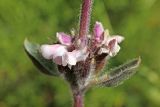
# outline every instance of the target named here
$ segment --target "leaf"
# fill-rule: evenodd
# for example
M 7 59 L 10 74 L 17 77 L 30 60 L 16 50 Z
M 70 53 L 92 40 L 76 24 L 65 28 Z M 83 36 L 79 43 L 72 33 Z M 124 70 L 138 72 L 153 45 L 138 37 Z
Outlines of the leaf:
M 108 87 L 113 87 L 117 86 L 121 84 L 130 77 L 134 74 L 136 73 L 136 69 L 139 65 L 141 61 L 141 59 L 139 58 L 135 58 L 137 59 L 134 59 L 116 68 L 112 70 L 111 71 L 108 75 L 108 80 L 100 82 L 102 83 L 99 84 L 101 84 Z
M 26 39 L 25 38 L 24 45 L 25 51 L 32 61 L 37 68 L 42 72 L 49 75 L 58 76 L 59 74 L 57 69 L 57 65 L 55 64 L 50 60 L 44 59 L 43 56 L 42 57 L 39 51 L 40 46 L 39 44 L 35 44 L 31 43 Z
M 119 67 L 112 69 L 114 70 L 109 71 L 109 73 L 105 74 L 102 75 L 96 78 L 94 78 L 92 79 L 87 87 L 93 85 L 91 86 L 96 85 L 100 85 L 108 87 L 113 87 L 117 86 L 121 84 L 130 77 L 134 74 L 136 73 L 136 69 L 139 65 L 141 61 L 141 59 L 139 58 L 135 58 L 137 59 L 134 59 L 124 64 L 119 66 Z

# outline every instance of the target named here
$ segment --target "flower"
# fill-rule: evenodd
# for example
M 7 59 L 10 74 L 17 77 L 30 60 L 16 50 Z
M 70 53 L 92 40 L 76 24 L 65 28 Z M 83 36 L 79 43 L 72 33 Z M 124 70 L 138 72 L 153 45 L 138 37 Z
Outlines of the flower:
M 114 36 L 110 36 L 108 30 L 104 30 L 102 23 L 98 22 L 96 22 L 93 29 L 93 34 L 91 40 L 89 37 L 87 38 L 90 44 L 85 45 L 87 46 L 81 47 L 79 46 L 81 42 L 79 38 L 78 40 L 75 36 L 73 37 L 69 35 L 62 32 L 58 33 L 57 34 L 56 36 L 58 40 L 58 42 L 57 44 L 53 44 L 51 45 L 45 44 L 41 46 L 40 51 L 42 55 L 45 59 L 52 60 L 53 60 L 53 62 L 59 65 L 66 66 L 68 65 L 69 68 L 76 65 L 79 62 L 84 61 L 88 58 L 91 58 L 91 54 L 92 52 L 93 56 L 97 56 L 105 53 L 105 54 L 110 56 L 114 56 L 119 52 L 120 48 L 120 47 L 118 44 L 122 42 L 124 39 L 123 37 L 118 35 Z M 98 50 L 98 52 L 94 51 L 97 50 Z M 78 43 L 78 47 L 77 45 Z
M 72 41 L 72 37 L 64 33 L 57 33 L 57 38 L 60 43 L 61 44 L 55 44 L 51 45 L 45 44 L 41 46 L 40 51 L 42 55 L 45 59 L 52 59 L 56 64 L 64 66 L 69 65 L 69 66 L 76 65 L 76 63 L 80 61 L 84 61 L 87 57 L 88 56 L 87 49 L 86 47 L 82 49 L 78 49 L 70 50 L 69 52 L 69 47 L 70 49 L 73 45 L 71 41 Z
M 117 44 L 120 43 L 124 40 L 124 37 L 117 35 L 110 36 L 109 33 L 109 31 L 108 30 L 104 30 L 102 23 L 98 22 L 97 21 L 94 27 L 94 37 L 98 44 L 100 41 L 100 45 L 101 47 L 98 53 L 99 54 L 107 53 L 108 54 L 111 56 L 115 56 L 119 51 L 120 50 L 120 46 Z

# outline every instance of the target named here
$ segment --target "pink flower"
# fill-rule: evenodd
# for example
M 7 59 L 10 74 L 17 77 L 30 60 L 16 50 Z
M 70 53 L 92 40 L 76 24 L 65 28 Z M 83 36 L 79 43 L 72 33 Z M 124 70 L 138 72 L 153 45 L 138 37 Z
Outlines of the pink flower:
M 104 30 L 103 26 L 100 22 L 96 22 L 94 29 L 94 37 L 97 42 L 101 42 L 102 47 L 100 49 L 98 53 L 99 54 L 106 53 L 110 55 L 110 56 L 114 56 L 119 52 L 120 48 L 121 47 L 117 44 L 120 43 L 124 40 L 124 37 L 118 35 L 114 36 L 110 36 L 109 33 L 109 31 L 108 30 Z
M 47 59 L 54 60 L 52 61 L 59 65 L 65 66 L 69 65 L 69 67 L 74 66 L 72 65 L 76 65 L 77 62 L 81 61 L 85 61 L 85 59 L 86 59 L 88 55 L 87 50 L 86 48 L 81 49 L 77 49 L 70 51 L 68 51 L 68 48 L 71 47 L 72 43 L 71 44 L 72 38 L 72 37 L 64 33 L 57 33 L 57 37 L 59 41 L 62 44 L 58 44 L 50 45 L 45 44 L 41 46 L 40 51 L 42 55 L 45 59 Z
M 102 23 L 98 22 L 96 22 L 94 26 L 93 33 L 93 35 L 91 39 L 89 37 L 87 38 L 89 42 L 88 43 L 92 42 L 91 46 L 90 44 L 86 44 L 86 46 L 82 47 L 80 47 L 81 41 L 79 38 L 78 41 L 76 37 L 72 37 L 69 35 L 62 32 L 57 34 L 58 43 L 56 44 L 51 45 L 45 44 L 41 46 L 40 51 L 42 55 L 45 59 L 52 60 L 57 64 L 59 65 L 66 66 L 68 65 L 69 69 L 70 68 L 78 63 L 77 62 L 85 61 L 88 57 L 100 55 L 104 53 L 106 53 L 106 55 L 113 56 L 114 56 L 119 52 L 120 48 L 120 47 L 118 44 L 123 41 L 124 38 L 123 37 L 118 35 L 114 36 L 110 36 L 108 30 L 104 30 Z M 98 54 L 94 51 L 97 50 L 98 50 Z M 93 51 L 95 52 L 92 52 Z

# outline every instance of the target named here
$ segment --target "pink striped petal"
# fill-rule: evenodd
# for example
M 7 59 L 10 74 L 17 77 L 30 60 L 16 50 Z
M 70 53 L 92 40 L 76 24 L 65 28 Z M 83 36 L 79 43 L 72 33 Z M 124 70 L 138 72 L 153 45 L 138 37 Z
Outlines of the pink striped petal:
M 96 22 L 96 24 L 94 26 L 94 34 L 95 38 L 99 43 L 103 37 L 102 36 L 103 32 L 104 34 L 104 29 L 102 23 L 98 22 Z
M 64 33 L 57 33 L 57 37 L 60 43 L 64 45 L 68 45 L 67 46 L 71 45 L 71 43 L 72 37 Z
M 116 38 L 110 38 L 110 40 L 109 40 L 105 43 L 105 47 L 100 48 L 100 51 L 99 49 L 98 54 L 107 53 L 111 56 L 115 56 L 119 51 L 120 49 L 120 45 L 119 47 L 118 42 Z
M 110 41 L 108 45 L 109 53 L 110 56 L 114 56 L 119 52 L 120 48 L 120 45 L 119 47 L 118 43 L 116 39 L 114 39 Z

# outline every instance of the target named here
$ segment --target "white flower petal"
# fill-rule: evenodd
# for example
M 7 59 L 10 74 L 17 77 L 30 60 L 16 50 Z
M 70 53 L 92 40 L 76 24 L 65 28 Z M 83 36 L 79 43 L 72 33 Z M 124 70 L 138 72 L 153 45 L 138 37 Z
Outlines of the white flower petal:
M 116 39 L 117 42 L 120 43 L 124 40 L 124 37 L 118 35 L 114 35 L 108 39 L 111 39 L 109 40 Z
M 72 67 L 70 66 L 76 65 L 77 62 L 86 60 L 86 58 L 87 58 L 89 53 L 85 52 L 87 51 L 87 48 L 85 48 L 81 50 L 74 50 L 71 52 L 67 52 L 64 57 L 64 60 L 62 60 L 62 64 L 64 61 L 64 64 L 66 60 L 66 62 L 68 65 L 68 66 Z
M 71 52 L 67 52 L 65 56 L 65 61 L 66 59 L 67 64 L 72 65 L 76 65 L 76 61 L 77 62 L 75 53 Z
M 100 50 L 98 52 L 99 55 L 105 53 L 109 53 L 109 50 L 105 48 L 100 48 Z
M 56 44 L 54 45 L 43 45 L 40 47 L 40 51 L 42 55 L 45 59 L 53 59 L 53 61 L 57 64 L 61 65 L 62 63 L 62 57 L 67 51 L 66 47 L 62 45 Z
M 55 51 L 53 55 L 53 59 L 54 58 L 58 56 L 63 56 L 67 51 L 66 47 L 62 45 L 58 45 L 55 49 Z
M 54 48 L 53 50 L 54 46 L 53 45 L 49 45 L 45 44 L 46 45 L 42 45 L 40 48 L 40 51 L 42 55 L 45 59 L 52 59 L 52 57 L 54 53 Z

